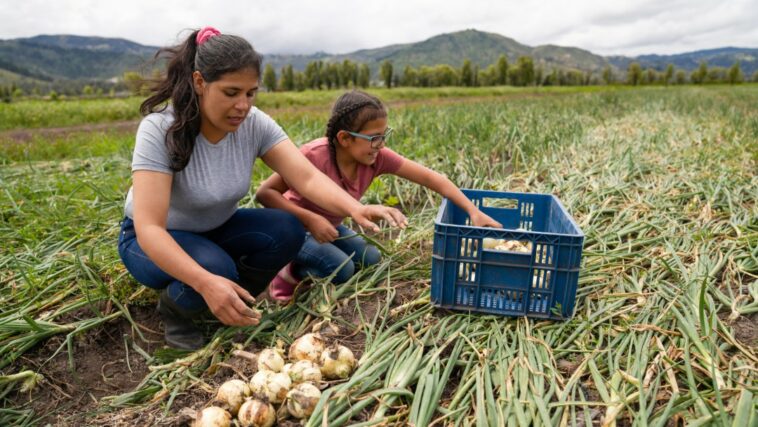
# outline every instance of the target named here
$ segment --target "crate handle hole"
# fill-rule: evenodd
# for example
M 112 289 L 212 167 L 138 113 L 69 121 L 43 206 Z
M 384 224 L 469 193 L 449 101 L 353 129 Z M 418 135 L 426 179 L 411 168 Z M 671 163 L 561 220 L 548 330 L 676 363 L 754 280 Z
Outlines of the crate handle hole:
M 482 207 L 502 208 L 509 209 L 517 209 L 519 205 L 519 201 L 517 199 L 507 198 L 482 198 Z

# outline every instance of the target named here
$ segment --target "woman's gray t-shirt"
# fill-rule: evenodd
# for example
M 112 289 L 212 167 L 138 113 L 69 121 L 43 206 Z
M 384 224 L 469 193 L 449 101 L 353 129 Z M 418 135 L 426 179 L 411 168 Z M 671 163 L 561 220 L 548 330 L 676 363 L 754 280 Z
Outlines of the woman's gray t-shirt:
M 156 171 L 173 175 L 170 201 L 166 229 L 200 232 L 211 230 L 223 224 L 235 213 L 239 202 L 249 191 L 255 159 L 263 155 L 276 144 L 288 138 L 280 126 L 269 116 L 256 108 L 252 108 L 247 117 L 236 131 L 228 134 L 216 144 L 212 144 L 200 134 L 196 138 L 194 149 L 186 168 L 178 172 L 171 171 L 166 142 L 167 130 L 174 120 L 173 111 L 169 108 L 162 112 L 149 114 L 141 122 L 137 132 L 132 164 L 132 172 L 140 170 Z M 124 209 L 126 216 L 133 218 L 133 188 L 129 188 Z

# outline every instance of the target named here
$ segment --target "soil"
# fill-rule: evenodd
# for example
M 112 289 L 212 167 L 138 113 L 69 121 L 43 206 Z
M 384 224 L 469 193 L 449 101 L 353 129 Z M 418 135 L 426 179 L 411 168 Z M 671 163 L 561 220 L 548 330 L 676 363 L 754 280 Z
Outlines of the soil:
M 163 345 L 160 321 L 154 307 L 132 306 L 129 311 L 135 323 L 139 325 L 144 341 L 135 331 L 131 323 L 123 316 L 103 326 L 90 330 L 75 339 L 72 352 L 74 369 L 70 369 L 68 355 L 65 349 L 65 336 L 55 336 L 26 353 L 15 362 L 9 371 L 14 372 L 30 369 L 44 376 L 44 381 L 31 392 L 23 393 L 18 392 L 8 398 L 12 407 L 33 409 L 40 425 L 77 426 L 86 424 L 88 416 L 98 409 L 100 398 L 116 395 L 133 390 L 148 373 L 148 366 L 144 358 L 131 347 L 132 342 L 149 354 Z M 66 316 L 68 321 L 93 317 L 89 308 Z M 63 344 L 64 350 L 48 361 L 48 358 Z
M 754 313 L 749 316 L 741 316 L 731 323 L 731 325 L 734 331 L 734 336 L 737 341 L 750 348 L 754 349 L 758 349 L 758 313 Z

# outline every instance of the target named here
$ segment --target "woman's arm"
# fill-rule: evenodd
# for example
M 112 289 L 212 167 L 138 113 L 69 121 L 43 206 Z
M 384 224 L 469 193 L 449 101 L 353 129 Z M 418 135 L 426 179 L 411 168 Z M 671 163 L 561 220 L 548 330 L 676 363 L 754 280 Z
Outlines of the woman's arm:
M 133 172 L 133 212 L 135 229 L 138 243 L 142 249 L 156 265 L 168 274 L 191 287 L 202 295 L 213 314 L 224 324 L 242 326 L 258 324 L 260 315 L 246 305 L 240 298 L 252 303 L 255 299 L 243 288 L 224 277 L 213 274 L 202 267 L 183 250 L 168 232 L 166 228 L 172 181 L 172 176 L 166 173 L 142 170 Z
M 449 199 L 467 213 L 471 219 L 472 225 L 476 226 L 502 228 L 501 224 L 482 212 L 463 194 L 459 188 L 446 177 L 418 163 L 408 159 L 404 159 L 396 175 L 426 187 Z
M 338 215 L 351 217 L 362 227 L 378 231 L 380 229 L 370 220 L 385 219 L 390 225 L 404 227 L 407 223 L 406 217 L 396 209 L 378 205 L 363 205 L 348 194 L 328 177 L 318 170 L 297 148 L 291 141 L 285 140 L 274 146 L 262 156 L 263 161 L 276 172 L 299 193 L 317 205 Z
M 255 196 L 258 201 L 266 207 L 281 209 L 293 214 L 302 222 L 314 238 L 320 243 L 332 242 L 340 235 L 335 227 L 324 217 L 307 209 L 301 207 L 282 196 L 290 188 L 276 171 L 260 185 Z

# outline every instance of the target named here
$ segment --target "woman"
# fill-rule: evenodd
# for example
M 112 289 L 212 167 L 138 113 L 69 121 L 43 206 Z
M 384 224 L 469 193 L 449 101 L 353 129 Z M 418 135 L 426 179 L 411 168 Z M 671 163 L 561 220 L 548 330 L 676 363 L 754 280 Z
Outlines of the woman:
M 362 205 L 313 167 L 271 118 L 252 106 L 259 84 L 261 58 L 247 41 L 237 36 L 223 34 L 209 26 L 193 33 L 179 46 L 158 51 L 168 56 L 167 74 L 140 107 L 144 116 L 137 133 L 132 168 L 133 186 L 128 192 L 119 243 L 119 254 L 129 272 L 143 285 L 161 290 L 158 307 L 164 323 L 166 341 L 171 347 L 196 350 L 205 344 L 205 338 L 193 321 L 208 308 L 223 324 L 241 326 L 258 324 L 260 316 L 246 304 L 254 302 L 253 295 L 261 292 L 281 268 L 293 259 L 302 245 L 305 235 L 304 227 L 293 215 L 277 209 L 239 209 L 238 202 L 248 193 L 254 162 L 257 156 L 301 193 L 320 206 L 336 214 L 351 216 L 360 225 L 376 230 L 377 226 L 371 220 L 384 219 L 392 225 L 405 225 L 405 219 L 399 211 L 387 207 Z

